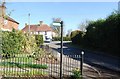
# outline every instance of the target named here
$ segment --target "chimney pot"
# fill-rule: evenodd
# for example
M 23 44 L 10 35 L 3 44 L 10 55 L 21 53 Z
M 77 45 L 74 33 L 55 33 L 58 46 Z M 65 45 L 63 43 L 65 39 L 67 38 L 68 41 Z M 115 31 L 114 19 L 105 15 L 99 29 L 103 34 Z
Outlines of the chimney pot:
M 27 23 L 25 23 L 25 26 L 27 26 Z
M 40 21 L 40 27 L 43 23 L 43 21 Z

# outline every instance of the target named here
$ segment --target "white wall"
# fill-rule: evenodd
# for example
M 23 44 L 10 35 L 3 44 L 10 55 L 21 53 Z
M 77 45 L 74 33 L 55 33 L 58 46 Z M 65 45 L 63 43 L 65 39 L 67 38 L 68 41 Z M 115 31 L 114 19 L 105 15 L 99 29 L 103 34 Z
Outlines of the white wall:
M 52 39 L 52 31 L 47 31 L 46 33 L 44 32 L 39 32 L 40 35 L 43 35 L 43 40 L 46 41 L 46 35 L 48 39 L 49 38 Z

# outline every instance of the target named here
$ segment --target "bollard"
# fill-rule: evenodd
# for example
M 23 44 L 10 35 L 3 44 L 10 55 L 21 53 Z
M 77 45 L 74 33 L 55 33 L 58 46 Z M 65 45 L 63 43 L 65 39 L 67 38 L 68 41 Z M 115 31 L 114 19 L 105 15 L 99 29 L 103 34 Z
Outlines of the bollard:
M 81 62 L 80 67 L 80 71 L 82 77 L 83 75 L 83 61 L 84 55 L 83 57 L 84 53 L 82 50 L 80 60 Z

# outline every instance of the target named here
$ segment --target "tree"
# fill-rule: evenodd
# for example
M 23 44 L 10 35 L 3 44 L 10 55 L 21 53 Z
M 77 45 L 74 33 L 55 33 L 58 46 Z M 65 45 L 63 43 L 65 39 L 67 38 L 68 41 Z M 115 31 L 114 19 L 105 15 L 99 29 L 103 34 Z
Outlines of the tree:
M 87 29 L 86 36 L 85 34 L 84 40 L 86 40 L 86 45 L 93 48 L 93 49 L 102 51 L 111 53 L 112 54 L 117 54 L 118 51 L 118 54 L 120 50 L 119 49 L 118 43 L 119 41 L 118 42 L 119 33 L 120 27 L 119 29 L 120 23 L 120 14 L 117 13 L 119 12 L 114 12 L 105 19 L 100 19 L 96 21 L 91 22 L 88 26 Z
M 67 31 L 67 35 L 65 36 L 70 37 L 70 35 L 72 31 L 72 29 L 70 29 Z
M 51 23 L 50 25 L 53 30 L 57 35 L 57 37 L 60 37 L 61 35 L 61 26 L 56 26 Z M 54 22 L 55 20 L 60 21 L 62 20 L 59 18 L 52 18 L 53 22 Z
M 78 44 L 78 45 L 82 43 L 84 32 L 77 30 L 76 31 L 72 31 L 70 36 L 73 44 Z
M 78 27 L 78 29 L 79 29 L 84 32 L 86 32 L 86 29 L 88 25 L 90 22 L 91 21 L 87 20 L 86 21 L 81 23 Z
M 61 27 L 55 26 L 53 26 L 52 24 L 50 25 L 53 30 L 57 35 L 59 38 L 61 34 Z
M 95 21 L 90 21 L 86 28 L 87 30 L 84 36 L 82 33 L 83 37 L 81 38 L 81 37 L 79 33 L 80 32 L 78 32 L 71 34 L 72 40 L 73 43 L 76 44 L 80 45 L 80 43 L 83 47 L 97 51 L 105 52 L 107 54 L 114 55 L 118 56 L 120 51 L 119 46 L 120 48 L 119 43 L 120 38 L 119 40 L 119 38 L 120 34 L 119 36 L 120 32 L 119 34 L 120 26 L 119 28 L 120 24 L 120 15 L 117 11 L 115 12 L 111 12 L 113 13 L 106 18 L 104 19 L 99 19 Z M 82 39 L 82 42 L 80 42 L 81 40 Z

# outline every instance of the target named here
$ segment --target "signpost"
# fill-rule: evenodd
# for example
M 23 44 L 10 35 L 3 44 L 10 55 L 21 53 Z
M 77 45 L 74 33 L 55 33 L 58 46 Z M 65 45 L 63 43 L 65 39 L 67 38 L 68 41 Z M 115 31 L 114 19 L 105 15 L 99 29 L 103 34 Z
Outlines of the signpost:
M 60 79 L 62 79 L 62 61 L 63 49 L 63 21 L 62 21 L 58 18 L 56 19 L 54 19 L 53 24 L 55 26 L 59 26 L 60 24 L 61 28 L 61 45 L 60 58 Z

